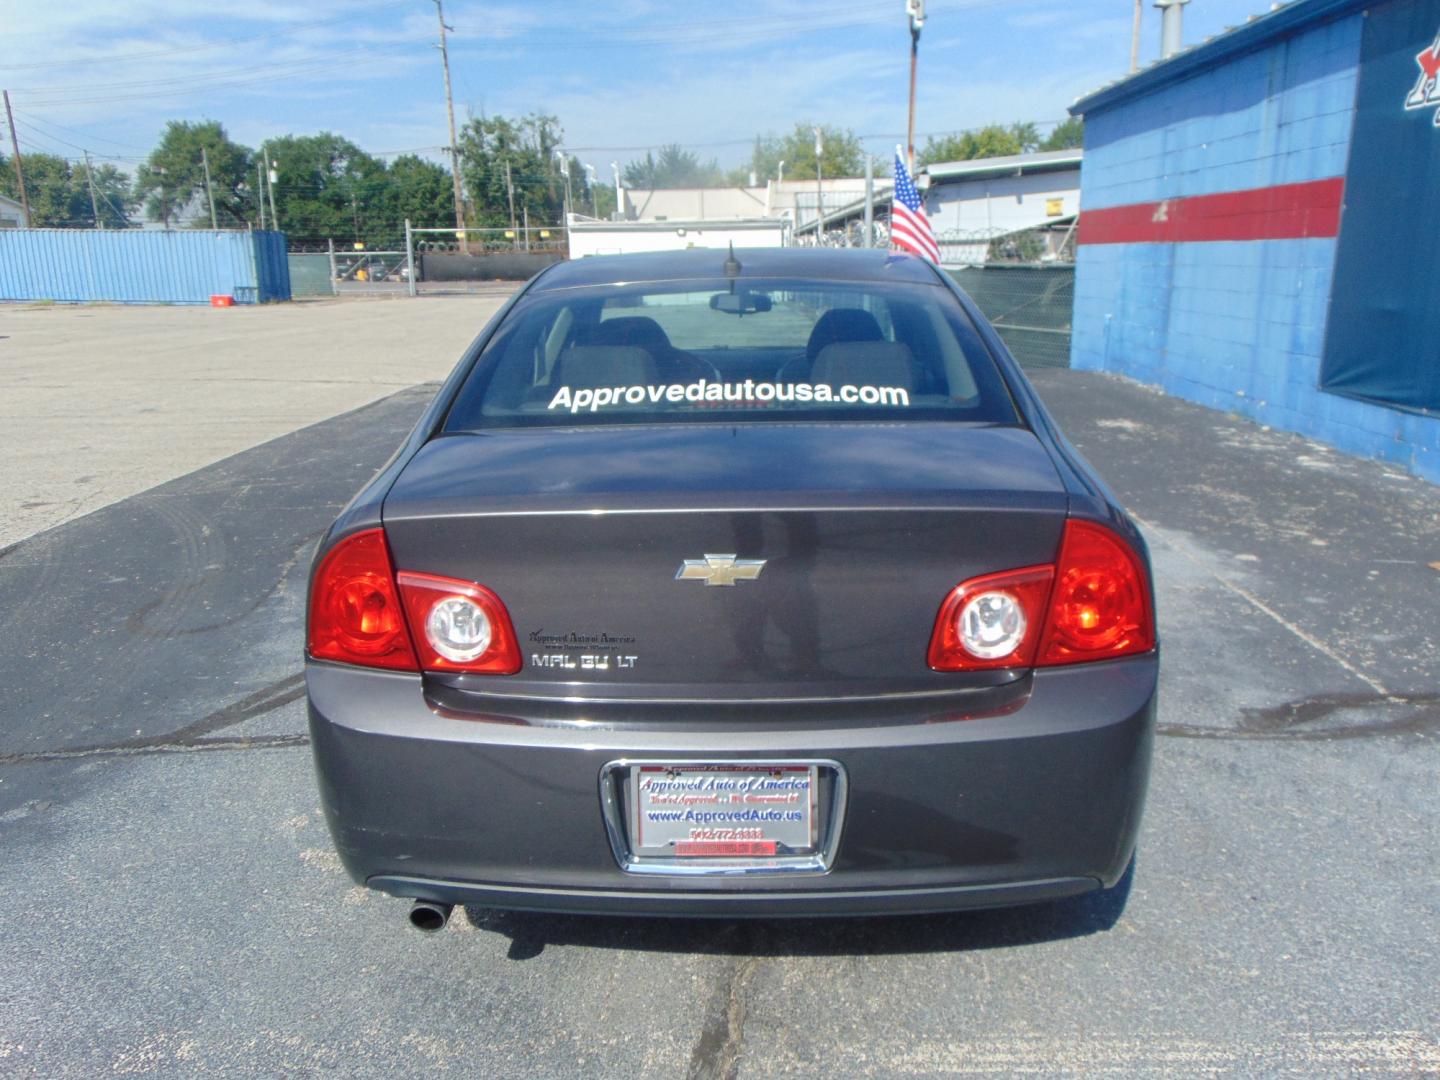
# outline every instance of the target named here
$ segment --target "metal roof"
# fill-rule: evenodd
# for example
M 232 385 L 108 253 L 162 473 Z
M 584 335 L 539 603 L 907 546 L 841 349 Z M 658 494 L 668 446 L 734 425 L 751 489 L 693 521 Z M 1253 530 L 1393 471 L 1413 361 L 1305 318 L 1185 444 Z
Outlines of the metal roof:
M 1081 167 L 1083 152 L 1078 148 L 1066 149 L 934 164 L 922 167 L 920 173 L 929 177 L 933 183 L 946 181 L 975 179 L 993 176 L 1014 175 L 1058 171 Z
M 934 285 L 940 283 L 935 270 L 924 259 L 879 249 L 800 248 L 735 249 L 734 256 L 741 265 L 740 279 L 787 279 L 807 281 L 898 282 Z M 724 266 L 730 253 L 723 249 L 688 249 L 682 251 L 593 256 L 556 264 L 542 273 L 530 289 L 535 292 L 578 287 L 648 282 L 725 281 Z
M 1085 114 L 1149 92 L 1236 56 L 1258 50 L 1278 38 L 1291 35 L 1314 24 L 1335 19 L 1361 9 L 1375 0 L 1293 0 L 1263 14 L 1252 16 L 1249 21 L 1181 51 L 1168 59 L 1157 61 L 1144 69 L 1108 84 L 1077 99 L 1068 109 L 1072 115 Z
M 825 226 L 842 223 L 862 216 L 867 200 L 863 197 L 839 208 L 825 211 L 821 219 Z M 874 209 L 893 201 L 893 183 L 888 180 L 876 180 L 871 204 Z M 816 231 L 817 219 L 810 220 L 794 227 L 794 234 L 799 235 Z

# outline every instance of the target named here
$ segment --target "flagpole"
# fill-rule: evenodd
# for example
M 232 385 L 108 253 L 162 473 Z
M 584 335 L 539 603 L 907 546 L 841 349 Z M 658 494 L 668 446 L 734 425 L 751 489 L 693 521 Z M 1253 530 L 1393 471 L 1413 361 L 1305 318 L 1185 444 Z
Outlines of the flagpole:
M 907 11 L 911 36 L 908 125 L 907 132 L 907 166 L 913 172 L 915 163 L 914 148 L 915 108 L 918 55 L 918 43 L 924 20 L 924 0 L 907 0 Z

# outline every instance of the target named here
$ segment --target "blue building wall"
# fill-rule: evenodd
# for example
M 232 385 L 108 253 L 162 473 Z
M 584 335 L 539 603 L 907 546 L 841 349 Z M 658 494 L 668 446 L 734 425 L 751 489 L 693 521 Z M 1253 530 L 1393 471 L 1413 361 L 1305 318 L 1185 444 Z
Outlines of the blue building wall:
M 1078 250 L 1072 354 L 1073 367 L 1118 373 L 1161 387 L 1174 395 L 1313 437 L 1353 453 L 1394 461 L 1440 483 L 1440 420 L 1322 393 L 1318 388 L 1337 239 L 1313 238 L 1165 243 L 1082 243 Z M 1355 105 L 1363 16 L 1357 12 L 1274 41 L 1254 52 L 1224 58 L 1186 78 L 1136 97 L 1117 99 L 1087 114 L 1081 204 L 1084 211 L 1344 176 L 1347 168 Z
M 284 235 L 277 232 L 24 229 L 0 231 L 0 300 L 30 301 L 204 304 L 213 295 L 228 295 L 243 303 L 291 299 Z

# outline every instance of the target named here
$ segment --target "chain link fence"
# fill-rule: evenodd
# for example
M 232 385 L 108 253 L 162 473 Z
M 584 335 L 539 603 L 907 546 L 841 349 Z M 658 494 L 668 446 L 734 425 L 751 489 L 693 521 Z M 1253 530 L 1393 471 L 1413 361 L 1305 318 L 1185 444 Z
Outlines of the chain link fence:
M 483 291 L 495 282 L 524 281 L 549 264 L 568 256 L 568 231 L 564 226 L 534 225 L 515 228 L 468 228 L 462 231 L 449 228 L 412 228 L 406 222 L 403 245 L 393 250 L 372 250 L 353 243 L 342 244 L 332 240 L 299 245 L 287 255 L 296 297 L 319 297 L 355 294 L 406 294 Z
M 1073 264 L 992 264 L 953 268 L 949 272 L 992 323 L 1021 366 L 1027 368 L 1069 368 L 1075 273 Z

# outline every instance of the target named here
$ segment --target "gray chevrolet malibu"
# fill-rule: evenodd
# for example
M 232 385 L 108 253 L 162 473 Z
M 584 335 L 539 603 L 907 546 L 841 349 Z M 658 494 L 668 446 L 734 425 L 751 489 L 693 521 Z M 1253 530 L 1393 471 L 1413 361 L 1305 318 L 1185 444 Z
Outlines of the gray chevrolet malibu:
M 1058 430 L 993 329 L 947 275 L 918 258 L 872 251 L 786 249 L 600 257 L 556 265 L 532 279 L 482 331 L 390 463 L 351 501 L 320 543 L 311 575 L 306 663 L 310 726 L 322 800 L 341 860 L 357 882 L 409 900 L 415 926 L 438 930 L 455 904 L 563 912 L 733 917 L 927 912 L 1040 901 L 1116 886 L 1131 863 L 1150 767 L 1158 660 L 1149 558 L 1135 525 Z

